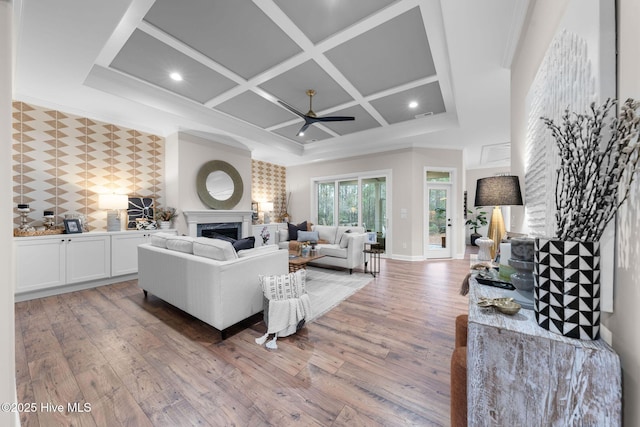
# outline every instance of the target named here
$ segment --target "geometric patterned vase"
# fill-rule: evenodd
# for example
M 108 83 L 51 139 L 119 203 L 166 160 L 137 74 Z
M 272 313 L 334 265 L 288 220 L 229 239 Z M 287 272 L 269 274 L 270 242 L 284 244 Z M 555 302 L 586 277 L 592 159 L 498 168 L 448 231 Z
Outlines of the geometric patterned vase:
M 587 242 L 565 241 L 541 238 L 536 238 L 534 248 L 534 310 L 537 323 L 545 329 L 564 336 L 586 340 L 594 340 L 599 337 L 600 323 L 600 263 L 599 242 Z

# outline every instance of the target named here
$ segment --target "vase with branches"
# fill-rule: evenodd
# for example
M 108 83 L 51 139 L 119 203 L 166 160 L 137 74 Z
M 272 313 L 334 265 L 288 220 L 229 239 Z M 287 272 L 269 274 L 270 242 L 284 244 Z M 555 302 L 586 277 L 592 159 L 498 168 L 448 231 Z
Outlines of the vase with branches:
M 564 112 L 559 125 L 549 118 L 542 118 L 555 141 L 559 159 L 559 164 L 555 172 L 556 183 L 555 194 L 555 238 L 536 238 L 534 254 L 534 309 L 536 320 L 541 327 L 557 334 L 580 339 L 597 339 L 599 335 L 600 315 L 600 240 L 608 224 L 615 218 L 615 214 L 628 198 L 638 171 L 640 144 L 639 138 L 640 120 L 637 112 L 640 104 L 632 99 L 626 100 L 615 118 L 615 111 L 618 101 L 610 99 L 598 106 L 593 102 L 586 113 Z
M 556 237 L 562 240 L 599 241 L 607 224 L 614 218 L 616 213 L 628 197 L 638 170 L 640 144 L 638 138 L 640 119 L 637 113 L 640 102 L 629 99 L 622 105 L 618 117 L 609 116 L 618 103 L 610 98 L 601 107 L 592 103 L 589 111 L 585 114 L 571 113 L 566 109 L 560 125 L 547 118 L 542 118 L 555 140 L 560 160 L 556 173 L 555 207 Z

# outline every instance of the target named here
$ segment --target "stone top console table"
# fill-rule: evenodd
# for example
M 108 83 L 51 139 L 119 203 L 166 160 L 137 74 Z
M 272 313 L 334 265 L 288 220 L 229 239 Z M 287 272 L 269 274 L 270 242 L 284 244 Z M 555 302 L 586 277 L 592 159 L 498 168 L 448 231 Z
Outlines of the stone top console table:
M 473 277 L 470 282 L 467 354 L 467 376 L 468 426 L 621 426 L 621 368 L 618 355 L 601 339 L 594 341 L 577 340 L 554 334 L 538 326 L 535 319 L 533 310 L 521 310 L 513 316 L 503 314 L 492 308 L 482 308 L 477 305 L 479 297 L 496 298 L 504 295 L 501 289 L 478 284 Z

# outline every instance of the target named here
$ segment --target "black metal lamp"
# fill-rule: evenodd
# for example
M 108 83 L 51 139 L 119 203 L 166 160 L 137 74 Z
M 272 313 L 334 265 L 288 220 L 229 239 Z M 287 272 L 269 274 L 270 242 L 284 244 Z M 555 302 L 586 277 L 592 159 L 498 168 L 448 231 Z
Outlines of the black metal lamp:
M 475 200 L 475 206 L 494 206 L 488 230 L 488 237 L 494 241 L 491 250 L 492 259 L 494 259 L 501 241 L 506 235 L 506 231 L 500 206 L 517 205 L 523 205 L 523 201 L 520 188 L 519 180 L 517 176 L 497 176 L 493 177 L 483 178 L 477 180 Z

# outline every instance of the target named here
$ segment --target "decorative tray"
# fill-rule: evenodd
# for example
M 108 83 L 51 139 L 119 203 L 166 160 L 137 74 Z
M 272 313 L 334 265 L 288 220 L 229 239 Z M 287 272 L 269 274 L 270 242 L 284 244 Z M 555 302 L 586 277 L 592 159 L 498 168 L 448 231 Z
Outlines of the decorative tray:
M 492 286 L 504 289 L 510 290 L 514 290 L 516 289 L 511 283 L 495 279 L 486 278 L 480 277 L 479 274 L 476 278 L 477 282 L 484 285 Z

